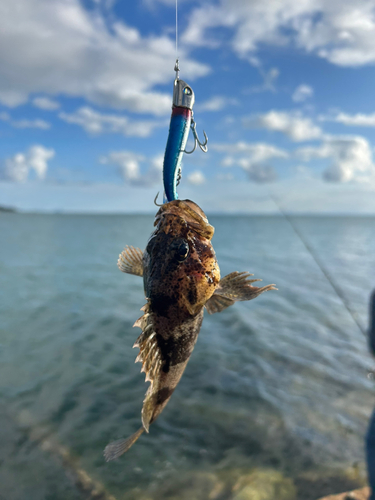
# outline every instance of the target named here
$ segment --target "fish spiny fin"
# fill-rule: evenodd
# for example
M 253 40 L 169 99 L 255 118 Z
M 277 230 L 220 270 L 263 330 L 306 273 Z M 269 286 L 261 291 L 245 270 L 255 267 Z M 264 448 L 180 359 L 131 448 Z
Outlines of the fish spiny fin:
M 119 256 L 117 264 L 119 268 L 122 272 L 139 276 L 143 276 L 143 253 L 141 249 L 130 246 L 126 246 L 125 248 Z
M 249 277 L 254 275 L 247 272 L 239 272 L 235 271 L 222 278 L 212 297 L 206 302 L 206 308 L 210 314 L 221 311 L 228 307 L 237 301 L 244 301 L 254 299 L 262 293 L 269 290 L 277 290 L 274 284 L 272 284 L 262 287 L 256 287 L 251 285 L 251 283 L 262 280 L 258 279 L 249 279 Z
M 139 347 L 140 351 L 135 361 L 142 363 L 142 367 L 141 372 L 145 372 L 146 376 L 145 381 L 150 381 L 151 383 L 148 389 L 142 410 L 142 420 L 144 429 L 148 432 L 153 413 L 155 408 L 154 403 L 150 398 L 151 395 L 155 393 L 159 373 L 162 366 L 162 360 L 160 350 L 157 343 L 156 334 L 153 325 L 152 318 L 152 314 L 149 313 L 149 307 L 147 303 L 142 309 L 144 311 L 144 315 L 137 320 L 134 325 L 141 328 L 142 332 L 136 341 L 133 347 Z
M 137 440 L 144 431 L 142 426 L 139 430 L 126 439 L 121 439 L 113 442 L 107 445 L 104 450 L 104 456 L 106 461 L 108 462 L 116 459 L 124 453 L 129 450 L 129 449 Z

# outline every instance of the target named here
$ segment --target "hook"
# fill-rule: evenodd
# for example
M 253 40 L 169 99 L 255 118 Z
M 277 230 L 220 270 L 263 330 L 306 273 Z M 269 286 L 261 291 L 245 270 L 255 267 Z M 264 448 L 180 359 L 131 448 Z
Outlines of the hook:
M 196 130 L 196 123 L 192 117 L 190 128 L 192 129 L 192 130 L 194 138 L 194 146 L 192 150 L 188 151 L 184 150 L 185 154 L 190 154 L 194 152 L 198 144 L 201 150 L 206 153 L 208 149 L 207 147 L 208 139 L 208 138 L 204 130 L 203 131 L 205 139 L 204 143 L 200 142 Z

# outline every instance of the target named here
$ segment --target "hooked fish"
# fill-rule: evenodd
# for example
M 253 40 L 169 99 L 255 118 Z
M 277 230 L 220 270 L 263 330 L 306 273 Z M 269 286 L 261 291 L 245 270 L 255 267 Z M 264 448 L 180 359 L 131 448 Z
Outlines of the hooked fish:
M 144 431 L 149 432 L 149 427 L 161 413 L 168 402 L 184 371 L 194 348 L 203 319 L 204 308 L 211 314 L 222 311 L 237 301 L 251 300 L 266 291 L 276 289 L 274 283 L 260 288 L 252 285 L 257 279 L 250 279 L 251 274 L 244 272 L 233 272 L 221 279 L 219 267 L 211 241 L 214 232 L 214 228 L 198 205 L 189 200 L 174 200 L 162 205 L 156 215 L 154 223 L 155 229 L 149 239 L 145 251 L 129 246 L 119 255 L 118 267 L 123 272 L 143 277 L 145 294 L 147 302 L 142 308 L 143 314 L 133 325 L 141 328 L 142 332 L 134 344 L 140 350 L 136 360 L 142 362 L 142 370 L 146 375 L 146 380 L 151 383 L 147 391 L 142 410 L 142 427 L 127 439 L 121 439 L 106 446 L 104 456 L 107 461 L 114 460 L 129 449 Z

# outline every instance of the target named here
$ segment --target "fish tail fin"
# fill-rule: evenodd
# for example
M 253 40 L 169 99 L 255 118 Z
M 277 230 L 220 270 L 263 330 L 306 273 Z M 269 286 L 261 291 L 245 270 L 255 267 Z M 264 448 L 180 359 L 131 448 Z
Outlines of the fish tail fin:
M 107 445 L 104 450 L 104 455 L 106 462 L 108 462 L 116 459 L 124 453 L 130 449 L 130 447 L 134 444 L 144 431 L 144 427 L 142 427 L 129 437 L 125 439 L 121 439 L 113 442 Z

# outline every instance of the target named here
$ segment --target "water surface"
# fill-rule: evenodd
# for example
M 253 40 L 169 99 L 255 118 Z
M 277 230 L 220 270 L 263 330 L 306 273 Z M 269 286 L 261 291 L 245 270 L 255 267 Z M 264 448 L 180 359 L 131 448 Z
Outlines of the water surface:
M 339 474 L 357 463 L 363 468 L 363 437 L 374 402 L 374 383 L 366 376 L 374 364 L 368 353 L 366 339 L 288 222 L 281 217 L 217 216 L 209 218 L 216 230 L 213 241 L 222 273 L 247 270 L 280 288 L 249 302 L 239 303 L 219 314 L 205 317 L 198 341 L 181 383 L 161 416 L 125 457 L 106 465 L 101 454 L 107 442 L 131 434 L 139 427 L 141 408 L 146 386 L 139 364 L 133 364 L 137 352 L 131 348 L 139 332 L 131 326 L 141 314 L 139 309 L 145 302 L 141 278 L 120 273 L 115 262 L 125 243 L 143 248 L 152 230 L 153 217 L 136 215 L 104 216 L 6 214 L 0 214 L 0 431 L 2 445 L 0 453 L 1 499 L 65 499 L 85 498 L 64 470 L 64 461 L 44 443 L 47 438 L 67 449 L 74 467 L 80 467 L 117 499 L 158 499 L 181 498 L 195 483 L 197 492 L 185 498 L 209 498 L 202 492 L 207 482 L 259 468 L 278 471 L 296 485 L 299 499 L 316 498 L 311 492 L 314 477 Z M 375 219 L 370 217 L 293 217 L 293 221 L 323 263 L 366 329 L 369 294 L 375 285 Z M 215 498 L 232 498 L 225 488 Z

